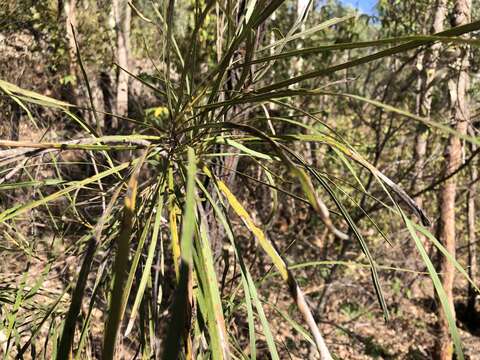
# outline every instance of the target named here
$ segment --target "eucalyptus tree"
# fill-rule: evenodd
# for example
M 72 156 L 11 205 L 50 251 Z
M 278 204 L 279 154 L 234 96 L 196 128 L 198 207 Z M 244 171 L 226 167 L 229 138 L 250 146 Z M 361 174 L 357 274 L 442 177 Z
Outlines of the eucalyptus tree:
M 187 1 L 191 18 L 178 11 L 177 3 L 171 0 L 142 7 L 129 6 L 137 21 L 158 31 L 160 42 L 146 46 L 155 71 L 149 77 L 118 69 L 157 94 L 158 105 L 141 119 L 115 114 L 125 132 L 104 136 L 74 112 L 75 105 L 22 88 L 8 81 L 0 81 L 0 92 L 27 110 L 38 106 L 55 110 L 76 129 L 74 139 L 1 140 L 2 190 L 34 189 L 34 199 L 1 210 L 0 223 L 26 259 L 36 259 L 41 244 L 53 252 L 55 245 L 63 249 L 57 257 L 72 255 L 75 269 L 62 292 L 48 292 L 44 280 L 50 272 L 48 266 L 34 287 L 21 286 L 4 291 L 7 349 L 19 357 L 39 349 L 56 358 L 81 358 L 101 347 L 95 356 L 108 360 L 124 354 L 149 358 L 280 358 L 295 350 L 283 346 L 276 326 L 283 318 L 302 339 L 314 346 L 323 360 L 333 358 L 329 346 L 335 341 L 322 332 L 323 313 L 315 311 L 295 275 L 295 253 L 289 253 L 299 239 L 284 244 L 271 229 L 270 219 L 278 212 L 280 196 L 305 207 L 316 217 L 316 230 L 346 242 L 355 243 L 370 270 L 374 294 L 385 319 L 389 317 L 388 299 L 384 296 L 377 262 L 358 222 L 351 217 L 354 210 L 365 213 L 369 228 L 376 229 L 383 240 L 390 241 L 377 222 L 387 216 L 408 231 L 428 270 L 444 311 L 459 360 L 464 356 L 448 296 L 418 234 L 426 236 L 467 280 L 471 280 L 449 251 L 428 231 L 429 218 L 402 187 L 368 160 L 368 143 L 347 136 L 356 123 L 343 130 L 342 125 L 353 120 L 333 108 L 359 102 L 364 110 L 374 107 L 388 114 L 423 123 L 447 135 L 475 143 L 476 139 L 403 109 L 347 90 L 345 72 L 437 42 L 469 43 L 459 36 L 480 29 L 480 22 L 469 23 L 429 36 L 396 37 L 362 42 L 363 31 L 349 32 L 347 22 L 367 24 L 353 16 L 332 17 L 308 26 L 306 11 L 285 20 L 280 13 L 295 14 L 291 3 L 282 1 Z M 42 210 L 51 236 L 46 243 L 40 236 L 25 242 L 20 232 L 32 209 Z M 296 309 L 289 314 L 268 300 L 272 291 L 265 286 L 270 279 L 280 279 L 287 298 Z M 259 214 L 245 196 L 247 183 L 268 193 L 270 200 Z M 308 163 L 298 149 L 313 143 L 328 148 L 328 156 Z M 320 96 L 327 98 L 332 109 L 328 123 L 318 116 L 318 104 L 312 100 L 308 106 L 298 102 L 298 98 L 313 99 Z M 385 211 L 377 218 L 363 209 L 361 199 L 367 197 Z M 226 266 L 221 276 L 214 242 L 219 241 Z M 287 72 L 294 56 L 304 60 L 297 74 Z M 79 161 L 83 167 L 80 175 L 72 179 L 64 175 Z M 275 11 L 277 23 L 289 23 L 281 32 L 267 24 Z M 67 223 L 75 224 L 73 240 L 64 244 Z M 382 196 L 370 193 L 365 174 L 376 184 Z M 40 171 L 21 170 L 23 163 L 35 160 Z M 79 67 L 84 67 L 81 43 L 77 42 Z M 46 305 L 33 302 L 37 296 L 48 294 Z M 91 97 L 81 107 L 96 111 Z M 87 71 L 82 71 L 82 79 L 89 92 Z M 83 154 L 72 161 L 65 154 Z M 208 35 L 224 33 L 222 41 Z M 299 39 L 310 46 L 294 46 Z M 121 151 L 129 156 L 113 156 Z M 28 280 L 28 268 L 22 276 Z M 97 326 L 105 317 L 105 326 Z M 48 335 L 42 336 L 48 323 Z M 352 50 L 347 56 L 340 51 Z M 276 31 L 274 36 L 263 31 Z
M 457 54 L 455 63 L 452 70 L 454 74 L 453 78 L 449 81 L 450 101 L 452 105 L 451 116 L 451 121 L 456 133 L 462 136 L 466 136 L 470 119 L 470 106 L 468 97 L 469 81 L 469 55 L 468 46 L 458 47 L 456 48 Z M 457 240 L 455 227 L 457 218 L 455 201 L 457 192 L 457 177 L 451 177 L 442 185 L 440 197 L 440 213 L 439 238 L 451 256 L 455 257 Z M 455 321 L 453 291 L 455 270 L 450 261 L 442 258 L 440 270 L 442 274 L 442 283 L 453 314 L 453 319 L 448 319 L 443 312 L 439 312 L 439 319 L 440 335 L 437 339 L 438 351 L 438 357 L 442 360 L 451 360 L 453 355 L 453 346 L 448 329 L 451 321 Z M 463 146 L 461 139 L 457 136 L 450 136 L 445 151 L 445 174 L 449 175 L 461 166 Z M 452 27 L 461 26 L 470 22 L 471 16 L 471 0 L 455 0 L 452 18 Z
M 419 61 L 418 64 L 420 71 L 418 82 L 417 105 L 416 113 L 420 116 L 430 118 L 431 114 L 433 91 L 433 82 L 436 78 L 436 70 L 440 54 L 441 44 L 437 43 L 427 49 Z M 415 178 L 412 190 L 416 192 L 420 190 L 422 181 L 424 176 L 424 170 L 426 166 L 427 139 L 428 135 L 428 128 L 422 124 L 419 124 L 415 138 L 414 152 L 415 156 Z M 443 31 L 447 8 L 447 0 L 437 0 L 430 10 L 432 16 L 431 34 Z M 423 206 L 423 199 L 421 195 L 415 199 L 420 206 Z
M 131 8 L 127 0 L 112 0 L 112 7 L 115 27 L 116 41 L 116 53 L 117 63 L 119 68 L 116 86 L 116 114 L 119 116 L 128 116 L 128 91 L 129 75 L 125 70 L 129 71 L 130 45 Z M 115 128 L 116 124 L 112 123 L 112 127 Z

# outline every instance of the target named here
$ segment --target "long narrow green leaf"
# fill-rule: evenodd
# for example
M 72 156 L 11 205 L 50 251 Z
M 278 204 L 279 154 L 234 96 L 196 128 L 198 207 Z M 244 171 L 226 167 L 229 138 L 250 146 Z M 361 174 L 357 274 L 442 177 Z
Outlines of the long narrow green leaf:
M 429 41 L 447 43 L 451 43 L 466 44 L 476 46 L 480 46 L 480 40 L 472 39 L 468 39 L 460 37 L 434 36 L 430 35 L 416 35 L 412 36 L 404 36 L 377 40 L 346 43 L 342 43 L 327 45 L 322 45 L 314 47 L 298 49 L 293 51 L 283 52 L 278 54 L 249 61 L 234 66 L 234 68 L 276 60 L 284 59 L 296 56 L 306 56 L 321 53 L 326 51 L 345 50 L 364 48 L 410 41 Z M 266 48 L 268 48 L 276 45 L 271 45 Z
M 100 123 L 95 106 L 93 99 L 92 93 L 89 80 L 84 66 L 76 36 L 76 32 L 73 24 L 70 24 L 71 29 L 76 50 L 77 59 L 85 82 L 92 112 L 93 116 L 95 120 L 96 128 L 97 133 L 100 133 L 101 129 L 100 127 Z
M 220 207 L 213 199 L 210 193 L 204 188 L 202 183 L 198 181 L 198 186 L 202 189 L 203 193 L 209 201 L 213 208 L 217 217 L 224 228 L 227 236 L 235 252 L 236 257 L 239 263 L 243 288 L 245 295 L 245 301 L 247 308 L 247 319 L 249 327 L 249 334 L 251 358 L 256 359 L 256 341 L 254 317 L 252 303 L 255 305 L 260 321 L 270 354 L 273 360 L 278 360 L 279 357 L 270 327 L 269 323 L 266 317 L 261 303 L 258 296 L 255 284 L 245 264 L 239 248 L 236 242 L 232 228 L 228 218 L 225 214 L 226 213 L 225 206 Z M 220 190 L 216 186 L 216 190 L 219 195 L 221 194 Z
M 39 102 L 43 105 L 50 107 L 65 109 L 74 106 L 66 102 L 60 101 L 47 96 L 42 95 L 35 92 L 23 89 L 11 83 L 7 82 L 3 80 L 0 80 L 0 89 L 19 95 L 23 96 L 28 99 L 35 100 Z
M 405 110 L 400 109 L 396 107 L 374 100 L 370 99 L 357 95 L 345 93 L 337 93 L 324 91 L 324 94 L 327 95 L 346 97 L 359 100 L 373 105 L 383 109 L 390 112 L 396 113 L 403 116 L 413 119 L 422 123 L 430 127 L 437 129 L 446 134 L 455 136 L 460 138 L 473 144 L 480 145 L 480 140 L 479 138 L 463 134 L 461 134 L 449 126 L 439 123 L 430 119 L 413 114 Z
M 368 261 L 371 267 L 371 273 L 375 291 L 380 304 L 384 314 L 385 319 L 389 319 L 389 313 L 388 309 L 383 293 L 378 274 L 376 262 L 374 260 L 371 254 L 368 246 L 361 233 L 357 227 L 355 223 L 348 212 L 343 205 L 336 196 L 333 190 L 330 186 L 318 173 L 315 169 L 309 168 L 309 170 L 330 195 L 342 214 L 342 215 L 357 239 L 363 252 L 367 258 Z
M 149 208 L 149 214 L 144 215 L 148 216 L 146 221 L 141 232 L 136 251 L 135 251 L 130 267 L 123 294 L 124 297 L 123 306 L 121 313 L 124 314 L 126 309 L 127 304 L 133 285 L 134 280 L 136 275 L 138 266 L 142 255 L 145 242 L 149 233 L 154 212 Z
M 306 37 L 306 36 L 323 30 L 327 28 L 341 23 L 352 19 L 356 16 L 353 15 L 349 15 L 339 18 L 333 18 L 326 21 L 322 23 L 300 32 L 286 37 L 273 43 L 258 50 L 259 52 L 267 50 L 273 47 L 276 47 L 280 45 L 283 45 L 291 41 Z
M 58 353 L 59 359 L 67 359 L 71 357 L 72 348 L 75 332 L 75 327 L 82 303 L 84 292 L 94 255 L 95 254 L 96 242 L 93 237 L 89 242 L 85 253 L 84 260 L 82 264 L 75 288 L 72 294 L 72 300 L 65 320 L 60 342 L 58 349 Z
M 146 158 L 148 151 L 145 150 L 141 158 L 137 163 L 129 181 L 125 198 L 124 212 L 118 242 L 118 247 L 113 270 L 115 277 L 109 306 L 107 322 L 105 328 L 102 356 L 103 360 L 111 360 L 114 358 L 116 342 L 119 329 L 123 316 L 124 303 L 126 300 L 124 294 L 124 288 L 127 277 L 130 238 L 133 230 L 138 184 L 138 180 L 141 168 Z
M 418 224 L 412 222 L 412 224 L 415 228 L 418 231 L 428 238 L 448 260 L 452 263 L 459 273 L 465 277 L 465 278 L 472 286 L 480 294 L 480 290 L 479 288 L 465 270 L 458 262 L 438 240 L 432 235 L 430 231 L 424 227 Z
M 423 245 L 417 234 L 413 224 L 403 213 L 399 208 L 402 218 L 403 218 L 419 252 L 430 274 L 430 276 L 446 317 L 455 348 L 457 359 L 464 360 L 463 352 L 459 333 L 455 322 L 455 318 L 453 313 L 454 309 L 451 309 L 444 289 L 434 266 L 429 258 Z
M 135 298 L 130 315 L 130 319 L 126 328 L 124 336 L 128 336 L 132 329 L 141 302 L 143 298 L 148 279 L 149 279 L 156 249 L 156 245 L 158 241 L 160 228 L 164 220 L 162 216 L 163 205 L 163 197 L 162 195 L 166 184 L 162 184 L 160 188 L 155 215 L 155 223 L 154 221 L 153 231 L 148 250 L 147 256 Z
M 84 179 L 73 184 L 43 198 L 20 206 L 16 206 L 12 208 L 6 210 L 0 214 L 0 223 L 15 217 L 25 212 L 34 208 L 48 203 L 59 198 L 68 193 L 84 187 L 84 186 L 103 178 L 113 174 L 117 173 L 126 168 L 131 164 L 129 163 L 122 163 L 122 164 L 88 178 Z
M 363 64 L 389 56 L 404 52 L 416 48 L 420 46 L 432 44 L 433 40 L 416 40 L 384 50 L 360 58 L 327 68 L 313 71 L 288 79 L 263 87 L 257 90 L 257 93 L 266 93 L 295 84 L 299 83 L 306 80 L 329 75 L 339 71 L 354 67 Z M 433 35 L 437 36 L 457 36 L 480 29 L 480 20 L 465 25 L 456 27 Z
M 258 227 L 245 209 L 222 180 L 215 179 L 216 184 L 221 192 L 225 197 L 235 212 L 242 220 L 246 226 L 256 238 L 260 245 L 267 254 L 283 278 L 287 282 L 292 298 L 296 303 L 298 308 L 308 325 L 314 337 L 317 349 L 322 357 L 329 360 L 331 356 L 329 351 L 314 319 L 310 309 L 307 304 L 302 292 L 293 276 L 289 271 L 286 263 L 269 240 L 267 238 L 262 230 Z M 205 166 L 203 171 L 210 177 L 214 177 Z
M 209 324 L 209 331 L 211 342 L 213 359 L 230 359 L 230 353 L 227 334 L 225 326 L 225 322 L 216 273 L 215 271 L 213 255 L 210 246 L 210 242 L 208 238 L 206 226 L 206 217 L 203 211 L 201 203 L 198 203 L 198 209 L 202 220 L 200 224 L 200 228 L 196 237 L 197 251 L 198 254 L 197 259 L 196 269 L 199 269 L 199 278 L 201 281 L 200 285 L 204 290 L 206 299 L 207 311 L 207 320 Z
M 163 356 L 164 360 L 174 359 L 178 359 L 181 348 L 181 339 L 187 340 L 184 335 L 186 331 L 188 336 L 189 323 L 191 314 L 191 303 L 192 267 L 193 237 L 196 223 L 195 202 L 196 192 L 195 187 L 196 165 L 196 158 L 193 148 L 188 148 L 188 162 L 185 207 L 183 214 L 182 233 L 180 246 L 181 250 L 180 274 L 172 310 L 172 317 L 170 322 L 166 340 L 166 347 Z

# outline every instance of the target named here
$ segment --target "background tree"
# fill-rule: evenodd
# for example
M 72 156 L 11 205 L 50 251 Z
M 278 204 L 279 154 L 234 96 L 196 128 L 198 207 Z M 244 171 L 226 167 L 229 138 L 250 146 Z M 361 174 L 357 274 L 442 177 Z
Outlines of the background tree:
M 452 122 L 457 134 L 466 135 L 470 118 L 470 107 L 468 98 L 469 80 L 468 70 L 469 66 L 469 59 L 468 48 L 457 48 L 458 53 L 454 67 L 455 75 L 449 82 L 450 100 L 452 107 Z M 440 198 L 440 214 L 439 237 L 447 250 L 453 257 L 456 253 L 456 216 L 455 205 L 457 186 L 457 177 L 450 177 L 442 186 Z M 457 136 L 450 136 L 445 151 L 445 176 L 451 175 L 461 164 L 462 152 L 462 140 Z M 453 345 L 448 331 L 449 323 L 444 313 L 439 313 L 440 336 L 438 338 L 438 358 L 444 360 L 451 359 L 453 354 Z M 443 258 L 441 262 L 440 272 L 442 273 L 442 282 L 450 307 L 454 309 L 453 287 L 455 270 L 451 262 Z M 467 0 L 459 0 L 455 2 L 452 18 L 452 26 L 460 26 L 470 22 L 471 1 Z
M 338 1 L 206 1 L 202 0 L 150 1 L 75 0 L 76 42 L 70 44 L 64 1 L 12 1 L 0 6 L 0 101 L 0 154 L 0 247 L 5 260 L 1 270 L 0 352 L 12 357 L 57 358 L 302 358 L 432 358 L 439 353 L 438 329 L 451 334 L 457 358 L 476 356 L 475 301 L 475 232 L 479 212 L 475 203 L 478 132 L 478 25 L 476 0 L 471 4 L 471 24 L 452 27 L 443 20 L 454 15 L 453 2 L 380 0 L 373 17 Z M 453 229 L 439 222 L 442 211 L 455 209 L 442 217 L 454 223 L 455 244 L 437 241 L 434 235 Z M 425 131 L 429 139 L 416 155 L 415 143 Z M 66 86 L 74 88 L 77 107 L 68 100 Z M 427 248 L 444 264 L 436 270 Z M 468 119 L 459 105 L 473 107 Z M 451 264 L 459 273 L 454 277 L 443 276 L 451 273 Z M 454 197 L 445 190 L 455 183 Z M 122 75 L 127 85 L 118 89 Z M 470 131 L 458 127 L 467 121 Z M 450 321 L 455 310 L 459 319 Z
M 116 89 L 116 115 L 121 116 L 128 116 L 129 84 L 129 75 L 125 70 L 129 71 L 130 45 L 130 33 L 131 9 L 127 0 L 112 0 L 112 6 L 115 26 L 116 42 L 116 53 L 117 63 L 119 68 L 118 71 Z M 112 130 L 117 128 L 116 120 L 112 119 Z

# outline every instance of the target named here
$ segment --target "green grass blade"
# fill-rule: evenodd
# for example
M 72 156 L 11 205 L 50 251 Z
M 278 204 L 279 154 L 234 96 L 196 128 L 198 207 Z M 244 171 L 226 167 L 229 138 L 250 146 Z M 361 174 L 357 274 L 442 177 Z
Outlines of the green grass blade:
M 166 184 L 162 184 L 158 197 L 152 236 L 150 242 L 144 267 L 130 315 L 130 319 L 126 328 L 124 336 L 128 336 L 133 327 L 136 315 L 140 306 L 146 288 L 154 258 L 156 247 L 158 241 L 160 228 L 164 220 L 162 216 L 163 206 L 163 197 L 162 195 Z
M 464 357 L 459 333 L 455 322 L 455 318 L 453 312 L 455 310 L 450 308 L 447 297 L 435 268 L 428 256 L 424 247 L 416 232 L 415 228 L 412 222 L 405 216 L 403 212 L 399 209 L 408 229 L 423 260 L 427 268 L 446 317 L 452 337 L 455 349 L 456 356 L 458 360 L 464 360 Z
M 266 93 L 295 84 L 299 83 L 306 80 L 320 77 L 330 75 L 336 72 L 374 61 L 393 55 L 406 52 L 407 51 L 424 45 L 428 45 L 432 43 L 432 40 L 419 40 L 415 41 L 411 41 L 404 44 L 393 47 L 389 49 L 383 50 L 370 55 L 327 68 L 313 71 L 285 80 L 263 87 L 257 90 L 257 93 Z M 480 29 L 480 20 L 461 26 L 459 26 L 433 35 L 436 36 L 457 36 Z
M 460 274 L 464 276 L 466 280 L 470 283 L 477 292 L 480 293 L 480 290 L 462 266 L 458 262 L 438 240 L 432 235 L 430 231 L 421 225 L 412 222 L 411 224 L 415 227 L 415 229 L 421 233 L 431 241 L 434 245 L 454 266 Z
M 274 60 L 287 59 L 296 56 L 305 56 L 317 54 L 328 51 L 344 50 L 348 50 L 379 46 L 411 41 L 427 41 L 447 43 L 465 44 L 475 46 L 480 46 L 480 40 L 470 39 L 459 37 L 433 36 L 423 35 L 417 35 L 413 36 L 406 36 L 391 38 L 369 41 L 364 41 L 326 45 L 322 45 L 314 47 L 298 49 L 296 50 L 284 52 L 274 55 L 260 58 L 233 66 L 234 69 L 243 66 L 257 64 Z M 268 47 L 275 46 L 276 45 L 271 45 Z
M 67 315 L 65 319 L 57 354 L 59 359 L 67 359 L 71 357 L 72 347 L 75 333 L 75 329 L 77 318 L 81 308 L 84 292 L 91 266 L 94 257 L 96 246 L 96 242 L 93 237 L 88 244 L 75 288 L 72 294 L 72 298 Z
M 257 290 L 255 284 L 247 267 L 244 262 L 243 258 L 236 242 L 232 228 L 224 206 L 220 207 L 213 199 L 210 193 L 204 188 L 202 183 L 197 181 L 198 185 L 202 190 L 204 194 L 212 206 L 218 219 L 223 226 L 234 250 L 235 254 L 240 266 L 242 284 L 245 294 L 245 301 L 247 308 L 247 320 L 249 328 L 250 354 L 252 359 L 256 359 L 256 346 L 255 323 L 252 302 L 256 308 L 271 357 L 274 360 L 280 359 L 278 353 L 271 329 L 258 296 Z M 217 194 L 221 194 L 220 190 L 216 187 Z
M 324 94 L 327 95 L 346 97 L 362 101 L 383 109 L 390 112 L 396 113 L 403 116 L 407 117 L 420 122 L 426 125 L 426 126 L 434 128 L 446 134 L 461 138 L 461 139 L 480 146 L 480 138 L 471 136 L 465 134 L 461 134 L 457 131 L 449 126 L 439 123 L 430 119 L 413 114 L 405 110 L 400 109 L 396 107 L 383 103 L 379 101 L 366 98 L 358 95 L 344 93 L 340 93 L 326 92 L 325 90 Z
M 284 38 L 266 46 L 259 50 L 259 52 L 267 50 L 273 47 L 276 47 L 280 45 L 284 45 L 289 42 L 295 40 L 307 37 L 307 36 L 323 30 L 327 28 L 341 23 L 354 18 L 356 16 L 348 15 L 340 18 L 333 18 L 326 21 L 320 24 L 314 26 L 301 32 L 288 36 Z
M 3 80 L 0 80 L 0 89 L 6 92 L 14 93 L 14 94 L 22 96 L 27 99 L 34 101 L 36 100 L 39 103 L 45 106 L 55 108 L 66 109 L 73 106 L 73 105 L 66 102 L 60 101 L 47 96 L 42 95 L 35 92 L 23 89 L 11 83 L 7 82 Z
M 180 273 L 179 280 L 175 293 L 174 303 L 172 309 L 172 316 L 169 326 L 166 339 L 166 347 L 163 356 L 164 360 L 177 359 L 180 355 L 182 337 L 186 342 L 185 332 L 188 333 L 191 311 L 192 261 L 192 256 L 193 239 L 196 223 L 196 216 L 195 212 L 196 196 L 195 192 L 196 160 L 195 154 L 193 148 L 188 148 L 188 161 L 185 208 L 183 214 L 182 234 L 180 243 L 181 251 Z
M 102 359 L 107 360 L 112 360 L 114 356 L 117 337 L 121 321 L 123 317 L 124 301 L 126 301 L 124 294 L 124 288 L 127 275 L 127 270 L 129 251 L 130 238 L 132 234 L 137 194 L 138 180 L 141 168 L 146 158 L 148 151 L 144 151 L 144 153 L 137 163 L 129 181 L 125 198 L 124 210 L 120 233 L 118 239 L 118 247 L 113 270 L 114 276 L 114 281 L 108 313 L 107 323 L 105 329 L 102 355 Z
M 202 220 L 200 224 L 200 230 L 197 238 L 197 247 L 198 257 L 201 261 L 197 264 L 196 268 L 201 268 L 204 275 L 202 286 L 205 290 L 208 309 L 208 318 L 210 325 L 210 337 L 212 341 L 212 351 L 213 359 L 230 359 L 230 353 L 227 333 L 225 326 L 225 320 L 223 314 L 223 310 L 214 263 L 213 255 L 210 246 L 210 242 L 208 238 L 206 226 L 207 219 L 202 209 L 202 206 L 199 202 L 198 209 Z
M 315 169 L 309 168 L 310 171 L 313 175 L 330 195 L 340 211 L 342 215 L 357 239 L 363 252 L 365 255 L 371 267 L 371 273 L 375 291 L 384 315 L 385 319 L 389 319 L 389 312 L 383 293 L 378 274 L 376 262 L 374 260 L 370 252 L 369 248 L 360 231 L 344 206 L 328 183 L 321 177 Z
M 322 357 L 328 360 L 331 356 L 327 347 L 304 297 L 303 293 L 296 282 L 293 276 L 288 269 L 287 265 L 270 241 L 267 238 L 264 233 L 254 222 L 248 213 L 238 200 L 222 180 L 215 179 L 215 182 L 221 192 L 225 197 L 230 205 L 237 215 L 241 218 L 245 225 L 252 233 L 256 238 L 260 245 L 269 257 L 283 278 L 287 282 L 292 297 L 301 313 L 308 325 L 314 337 L 317 348 Z M 207 168 L 203 168 L 208 177 L 213 177 Z
M 8 209 L 1 213 L 0 214 L 0 223 L 13 218 L 32 209 L 57 199 L 71 192 L 81 188 L 91 183 L 103 178 L 117 173 L 126 168 L 130 166 L 130 163 L 126 162 L 93 176 L 74 183 L 75 184 L 65 187 L 65 188 L 47 196 L 39 200 L 28 203 L 20 206 L 16 206 Z
M 76 36 L 76 32 L 73 24 L 70 24 L 72 32 L 74 43 L 75 43 L 77 59 L 84 79 L 87 90 L 88 95 L 93 116 L 95 120 L 97 134 L 101 133 L 100 123 L 95 107 L 89 80 L 84 66 Z

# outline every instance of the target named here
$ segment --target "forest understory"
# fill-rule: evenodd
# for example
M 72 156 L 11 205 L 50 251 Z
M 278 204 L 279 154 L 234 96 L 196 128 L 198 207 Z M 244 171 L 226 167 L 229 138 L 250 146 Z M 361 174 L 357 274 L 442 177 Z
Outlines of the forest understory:
M 315 0 L 0 0 L 0 356 L 4 359 L 322 359 L 399 359 L 480 360 L 480 319 L 478 258 L 480 118 L 480 3 L 476 0 L 358 1 L 357 9 L 349 1 Z

